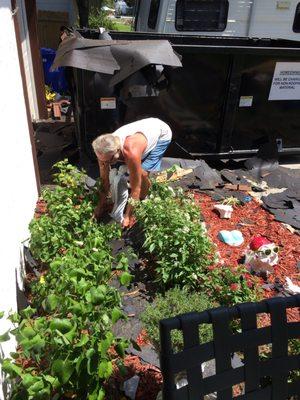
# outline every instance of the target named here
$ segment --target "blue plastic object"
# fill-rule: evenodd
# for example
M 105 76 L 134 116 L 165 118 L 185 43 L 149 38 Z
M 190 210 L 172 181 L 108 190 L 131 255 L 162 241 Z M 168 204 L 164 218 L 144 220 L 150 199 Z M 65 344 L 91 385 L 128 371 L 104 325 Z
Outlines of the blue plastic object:
M 65 93 L 68 89 L 68 87 L 65 75 L 65 71 L 63 67 L 60 67 L 53 71 L 50 71 L 50 68 L 54 60 L 56 53 L 56 51 L 50 48 L 41 48 L 41 53 L 43 65 L 44 72 L 45 84 L 49 86 L 56 92 L 61 94 Z
M 245 196 L 243 200 L 244 200 L 245 203 L 251 202 L 252 201 L 252 197 L 250 196 Z
M 240 231 L 236 230 L 230 231 L 223 230 L 219 232 L 218 236 L 221 241 L 231 246 L 240 246 L 244 241 L 243 235 Z

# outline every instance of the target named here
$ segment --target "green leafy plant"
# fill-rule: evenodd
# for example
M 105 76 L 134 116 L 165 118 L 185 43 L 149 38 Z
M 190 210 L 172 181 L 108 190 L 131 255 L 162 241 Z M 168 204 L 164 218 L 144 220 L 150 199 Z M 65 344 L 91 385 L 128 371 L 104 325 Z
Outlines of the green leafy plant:
M 97 29 L 100 27 L 106 28 L 108 30 L 116 30 L 116 25 L 112 19 L 110 19 L 106 11 L 100 9 L 95 7 L 92 7 L 90 11 L 89 18 L 89 27 L 93 29 Z
M 177 287 L 169 290 L 164 294 L 158 294 L 153 303 L 147 307 L 141 317 L 148 337 L 158 352 L 160 351 L 159 322 L 162 319 L 173 317 L 182 314 L 195 311 L 200 312 L 216 306 L 202 293 L 192 293 L 185 289 L 181 289 Z M 174 330 L 172 333 L 172 340 L 173 350 L 177 352 L 183 349 L 183 339 L 182 332 L 178 330 Z M 209 325 L 201 325 L 200 335 L 200 339 L 202 343 L 212 340 L 212 332 Z
M 117 260 L 113 260 L 108 240 L 120 237 L 121 231 L 115 224 L 105 226 L 97 224 L 92 217 L 93 208 L 95 204 L 95 191 L 87 191 L 84 187 L 84 174 L 64 161 L 57 164 L 58 172 L 55 179 L 59 186 L 52 191 L 44 190 L 43 197 L 47 204 L 46 214 L 32 221 L 30 225 L 31 235 L 30 248 L 35 258 L 43 263 L 40 277 L 32 282 L 30 286 L 31 305 L 19 314 L 13 314 L 10 318 L 16 327 L 11 332 L 18 342 L 18 351 L 3 361 L 2 367 L 12 382 L 12 399 L 59 399 L 63 396 L 91 400 L 105 399 L 105 384 L 124 355 L 128 342 L 124 339 L 115 337 L 112 331 L 112 325 L 124 316 L 120 309 L 121 301 L 118 291 L 109 284 L 113 274 L 113 268 L 120 270 L 119 277 L 121 283 L 126 285 L 130 283 L 131 275 L 127 272 L 128 266 L 126 255 L 121 254 Z M 10 339 L 8 333 L 0 338 L 2 341 Z
M 214 256 L 214 250 L 213 246 L 200 223 L 200 213 L 199 208 L 195 203 L 193 199 L 186 196 L 179 189 L 175 192 L 169 187 L 163 184 L 156 184 L 152 188 L 149 198 L 135 205 L 135 213 L 137 220 L 141 225 L 145 235 L 144 250 L 149 256 L 155 264 L 155 269 L 157 276 L 157 280 L 163 287 L 170 287 L 175 285 L 192 287 L 196 287 L 199 279 L 205 272 L 208 265 L 210 265 Z
M 241 201 L 235 197 L 231 196 L 232 197 L 229 197 L 223 200 L 221 204 L 226 205 L 234 206 L 238 206 L 241 205 Z
M 227 306 L 231 306 L 240 303 L 251 301 L 258 301 L 262 299 L 262 291 L 259 284 L 259 279 L 249 274 L 246 268 L 242 266 L 231 267 L 225 266 L 211 266 L 208 273 L 203 281 L 207 294 L 213 298 L 222 305 Z

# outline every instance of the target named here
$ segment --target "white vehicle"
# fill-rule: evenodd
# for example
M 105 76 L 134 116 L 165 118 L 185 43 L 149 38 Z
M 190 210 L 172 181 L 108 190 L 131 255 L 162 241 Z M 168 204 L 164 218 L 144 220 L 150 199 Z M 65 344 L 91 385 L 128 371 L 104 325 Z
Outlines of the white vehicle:
M 115 3 L 115 16 L 118 17 L 122 16 L 126 16 L 132 13 L 132 7 L 129 7 L 125 1 L 123 0 L 117 0 Z
M 137 0 L 135 27 L 136 25 L 136 31 L 188 35 L 225 36 L 271 38 L 280 38 L 294 40 L 300 40 L 300 0 Z

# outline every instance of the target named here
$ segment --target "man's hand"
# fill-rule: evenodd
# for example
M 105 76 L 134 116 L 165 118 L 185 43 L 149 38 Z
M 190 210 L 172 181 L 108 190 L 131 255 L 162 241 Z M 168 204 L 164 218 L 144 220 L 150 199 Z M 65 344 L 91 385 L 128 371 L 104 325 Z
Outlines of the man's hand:
M 125 229 L 130 227 L 130 221 L 131 223 L 130 218 L 129 216 L 124 216 L 123 222 L 122 223 L 122 227 Z
M 136 222 L 136 221 L 135 217 L 131 215 L 132 216 L 124 216 L 124 219 L 122 223 L 122 226 L 125 230 L 127 227 L 127 229 L 132 227 Z

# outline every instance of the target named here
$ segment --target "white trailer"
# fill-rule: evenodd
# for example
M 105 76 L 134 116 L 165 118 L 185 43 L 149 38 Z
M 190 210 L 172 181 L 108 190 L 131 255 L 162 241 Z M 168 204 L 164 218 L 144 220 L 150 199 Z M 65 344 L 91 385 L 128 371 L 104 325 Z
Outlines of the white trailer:
M 222 36 L 270 38 L 278 38 L 294 40 L 300 40 L 300 0 L 138 0 L 136 11 L 135 30 L 142 32 L 151 32 L 189 35 Z

